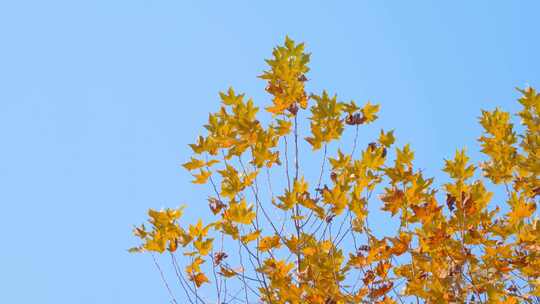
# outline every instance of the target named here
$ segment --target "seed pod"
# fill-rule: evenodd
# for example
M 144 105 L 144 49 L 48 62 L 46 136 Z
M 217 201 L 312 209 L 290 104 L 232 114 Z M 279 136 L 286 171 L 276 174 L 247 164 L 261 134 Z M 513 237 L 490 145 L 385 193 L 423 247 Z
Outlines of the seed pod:
M 294 103 L 290 105 L 287 109 L 289 112 L 295 116 L 296 116 L 299 108 L 298 107 L 296 104 L 297 103 Z
M 214 254 L 214 263 L 215 265 L 219 265 L 224 259 L 228 257 L 228 256 L 225 252 L 221 252 L 221 251 Z
M 354 118 L 354 116 L 350 114 L 346 117 L 345 122 L 348 125 L 355 125 Z
M 328 215 L 325 219 L 326 222 L 329 223 L 334 219 L 335 215 Z
M 226 206 L 222 201 L 218 199 L 213 197 L 210 197 L 208 198 L 209 206 L 213 214 L 215 215 L 218 213 Z

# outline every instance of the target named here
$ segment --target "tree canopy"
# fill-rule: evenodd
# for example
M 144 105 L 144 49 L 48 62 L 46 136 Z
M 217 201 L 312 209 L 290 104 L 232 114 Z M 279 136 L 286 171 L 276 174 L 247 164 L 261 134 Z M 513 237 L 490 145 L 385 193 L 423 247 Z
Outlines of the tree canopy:
M 377 138 L 362 143 L 358 138 L 358 131 L 378 118 L 379 104 L 343 101 L 329 92 L 311 93 L 306 92 L 310 58 L 303 44 L 286 38 L 284 44 L 274 48 L 266 70 L 259 77 L 266 82 L 272 102 L 264 108 L 270 119 L 260 118 L 265 113 L 250 99 L 231 88 L 220 93 L 221 105 L 218 111 L 209 115 L 205 134 L 190 145 L 194 155 L 182 166 L 193 174 L 193 183 L 207 186 L 209 210 L 215 220 L 188 224 L 181 221 L 183 209 L 148 210 L 149 222 L 135 228 L 133 233 L 143 242 L 129 251 L 169 254 L 184 302 L 199 303 L 373 303 L 540 303 L 540 225 L 537 208 L 540 195 L 540 94 L 530 87 L 519 89 L 521 110 L 514 116 L 500 109 L 482 111 L 478 121 L 484 130 L 478 140 L 485 159 L 473 162 L 462 148 L 452 159 L 445 160 L 443 171 L 449 176 L 449 182 L 436 186 L 433 179 L 414 166 L 414 153 L 410 145 L 396 147 L 394 130 L 381 130 Z M 378 206 L 395 221 L 395 232 L 383 236 L 375 230 L 369 206 Z M 318 177 L 311 181 L 303 175 L 301 165 L 314 167 L 313 162 L 300 162 L 310 154 L 322 155 Z M 355 135 L 347 152 L 341 141 L 347 128 Z M 173 302 L 177 302 L 170 283 L 166 282 Z M 306 141 L 311 149 L 298 149 L 301 141 Z M 493 195 L 498 188 L 503 194 L 500 198 Z M 309 129 L 299 127 L 306 119 Z

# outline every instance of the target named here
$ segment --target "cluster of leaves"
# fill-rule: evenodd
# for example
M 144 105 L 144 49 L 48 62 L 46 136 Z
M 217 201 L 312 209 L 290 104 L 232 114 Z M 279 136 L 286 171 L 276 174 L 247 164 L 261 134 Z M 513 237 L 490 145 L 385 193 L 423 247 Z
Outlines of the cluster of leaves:
M 136 227 L 134 231 L 143 244 L 131 250 L 161 253 L 183 251 L 187 265 L 182 273 L 175 258 L 173 264 L 186 297 L 191 303 L 206 302 L 197 290 L 205 283 L 216 285 L 212 302 L 225 303 L 239 299 L 238 294 L 227 290 L 227 280 L 237 280 L 245 303 L 255 298 L 265 303 L 394 303 L 414 300 L 426 303 L 519 303 L 540 303 L 540 222 L 536 216 L 540 187 L 540 95 L 532 87 L 521 90 L 520 133 L 513 127 L 510 114 L 501 110 L 483 111 L 479 121 L 485 131 L 479 139 L 486 160 L 475 165 L 463 150 L 457 151 L 453 159 L 446 160 L 444 170 L 451 180 L 437 189 L 433 180 L 413 166 L 414 154 L 409 145 L 394 148 L 394 132 L 381 130 L 378 139 L 360 148 L 357 137 L 359 127 L 376 120 L 379 107 L 368 102 L 360 108 L 354 101 L 342 102 L 324 91 L 319 95 L 306 93 L 305 86 L 310 56 L 304 52 L 304 46 L 286 38 L 284 45 L 274 49 L 272 59 L 267 60 L 269 67 L 260 77 L 268 82 L 266 91 L 272 95 L 272 104 L 265 109 L 273 116 L 266 127 L 257 119 L 258 111 L 252 100 L 236 94 L 232 88 L 220 95 L 223 104 L 217 113 L 210 114 L 206 128 L 208 132 L 191 145 L 194 156 L 183 166 L 193 174 L 195 184 L 209 184 L 213 192 L 207 203 L 216 220 L 204 225 L 201 221 L 184 229 L 179 222 L 182 209 L 149 210 L 151 228 Z M 305 138 L 314 151 L 324 147 L 320 181 L 310 184 L 301 174 L 298 162 L 298 117 L 302 110 L 308 110 L 309 101 L 314 102 L 309 109 L 310 134 Z M 368 204 L 380 204 L 383 211 L 396 219 L 398 228 L 394 235 L 379 237 L 370 229 Z M 338 141 L 347 127 L 356 132 L 352 152 L 347 154 L 338 147 L 335 157 L 327 156 L 327 146 L 333 141 Z M 271 170 L 284 172 L 285 187 L 280 195 L 273 195 Z M 485 185 L 504 187 L 506 202 L 495 201 Z M 231 245 L 238 244 L 239 265 L 228 263 Z M 264 178 L 265 170 L 270 196 L 265 199 L 258 181 Z M 288 144 L 294 141 L 294 165 L 290 165 Z M 210 260 L 206 273 L 200 266 Z M 388 157 L 393 148 L 395 158 L 392 162 Z M 215 276 L 211 283 L 209 272 Z M 276 214 L 283 214 L 281 221 Z

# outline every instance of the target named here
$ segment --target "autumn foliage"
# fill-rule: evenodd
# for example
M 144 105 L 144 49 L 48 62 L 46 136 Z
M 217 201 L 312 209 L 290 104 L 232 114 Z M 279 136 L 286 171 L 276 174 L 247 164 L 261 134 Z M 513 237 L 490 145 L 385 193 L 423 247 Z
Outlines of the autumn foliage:
M 326 91 L 316 94 L 306 93 L 310 57 L 303 45 L 286 38 L 284 45 L 274 48 L 266 70 L 259 77 L 267 82 L 266 90 L 271 96 L 271 103 L 265 107 L 269 119 L 263 119 L 254 101 L 231 89 L 221 93 L 221 108 L 209 116 L 205 135 L 198 138 L 191 146 L 193 157 L 182 166 L 193 174 L 193 183 L 208 186 L 200 189 L 209 193 L 207 204 L 214 220 L 206 223 L 187 224 L 182 221 L 182 209 L 149 210 L 149 224 L 136 227 L 133 232 L 143 243 L 132 252 L 146 252 L 170 255 L 176 279 L 167 284 L 173 302 L 194 303 L 424 303 L 540 303 L 540 225 L 537 208 L 540 192 L 540 95 L 532 88 L 519 89 L 521 110 L 514 116 L 502 110 L 482 111 L 479 120 L 484 131 L 478 140 L 485 159 L 473 163 L 464 150 L 458 150 L 453 159 L 446 160 L 443 169 L 450 179 L 440 187 L 413 165 L 414 153 L 410 146 L 394 147 L 394 132 L 381 130 L 378 137 L 368 141 L 358 139 L 358 131 L 377 119 L 379 105 L 368 102 L 360 106 L 353 101 L 344 102 Z M 372 205 L 386 212 L 395 222 L 395 231 L 386 237 L 373 229 Z M 317 179 L 309 180 L 302 173 L 302 159 L 309 153 L 319 155 Z M 354 142 L 345 147 L 340 140 L 347 129 L 354 134 Z M 301 143 L 310 145 L 311 149 L 298 149 Z M 516 126 L 512 122 L 513 116 L 520 121 Z

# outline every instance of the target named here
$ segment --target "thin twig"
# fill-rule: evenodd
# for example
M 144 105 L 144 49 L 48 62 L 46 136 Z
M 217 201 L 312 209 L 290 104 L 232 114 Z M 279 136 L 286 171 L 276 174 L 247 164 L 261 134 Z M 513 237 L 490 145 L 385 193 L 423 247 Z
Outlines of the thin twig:
M 153 253 L 151 253 L 151 255 L 155 265 L 159 272 L 162 280 L 171 298 L 171 301 L 176 304 L 178 303 L 175 298 L 173 294 L 171 289 L 170 289 L 169 285 L 166 280 L 164 274 L 155 257 Z
M 172 252 L 170 253 L 173 266 L 174 269 L 179 282 L 185 292 L 188 299 L 190 303 L 193 303 L 187 288 L 191 287 L 187 283 L 183 277 L 180 272 L 179 267 L 176 261 L 174 254 Z M 184 286 L 184 281 L 187 284 L 185 285 Z M 190 291 L 192 290 L 190 289 L 189 289 Z

